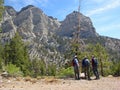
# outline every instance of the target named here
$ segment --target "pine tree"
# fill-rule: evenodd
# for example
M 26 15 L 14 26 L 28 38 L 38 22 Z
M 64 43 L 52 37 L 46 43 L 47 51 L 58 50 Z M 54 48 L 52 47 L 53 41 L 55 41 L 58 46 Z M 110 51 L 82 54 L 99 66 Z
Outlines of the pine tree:
M 4 0 L 0 0 L 0 24 L 3 18 L 4 6 Z M 2 31 L 1 27 L 0 29 L 0 33 Z
M 0 0 L 0 22 L 2 19 L 2 17 L 4 9 L 4 5 L 2 4 L 4 4 L 4 0 Z
M 9 43 L 6 43 L 4 47 L 4 51 L 3 54 L 4 52 L 3 58 L 4 56 L 4 64 L 7 65 L 9 65 L 7 64 L 11 61 L 9 61 L 10 53 L 10 47 Z
M 1 26 L 1 22 L 3 17 L 4 6 L 3 3 L 4 5 L 4 0 L 0 0 L 0 24 Z M 0 69 L 2 69 L 3 61 L 3 47 L 4 46 L 0 45 Z M 0 28 L 0 33 L 2 30 L 0 26 Z M 0 35 L 0 40 L 1 38 L 1 33 Z
M 109 69 L 110 63 L 108 59 L 110 59 L 108 57 L 108 53 L 106 51 L 104 47 L 99 44 L 96 44 L 95 49 L 94 51 L 99 60 L 100 64 L 101 71 L 101 75 L 104 76 L 108 69 Z
M 3 52 L 4 50 L 2 45 L 0 43 L 0 70 L 4 69 L 3 68 L 4 61 L 3 60 Z
M 33 74 L 34 77 L 41 76 L 45 75 L 46 73 L 46 66 L 44 61 L 43 60 L 35 59 L 33 60 L 32 61 L 32 69 L 34 73 Z
M 23 70 L 24 75 L 26 75 L 30 74 L 30 71 L 29 71 L 31 63 L 30 62 L 26 47 L 25 47 L 21 37 L 20 37 L 18 33 L 16 33 L 15 36 L 11 41 L 8 48 L 9 50 L 8 54 L 7 55 L 6 65 L 7 63 L 11 63 L 17 66 L 18 68 L 19 66 L 22 72 Z
M 111 62 L 107 59 L 109 59 L 108 54 L 106 50 L 103 46 L 98 43 L 95 45 L 90 45 L 92 44 L 88 45 L 87 49 L 89 57 L 91 57 L 93 55 L 97 58 L 100 63 L 100 67 L 99 65 L 101 71 L 101 75 L 104 76 L 105 74 L 110 68 Z

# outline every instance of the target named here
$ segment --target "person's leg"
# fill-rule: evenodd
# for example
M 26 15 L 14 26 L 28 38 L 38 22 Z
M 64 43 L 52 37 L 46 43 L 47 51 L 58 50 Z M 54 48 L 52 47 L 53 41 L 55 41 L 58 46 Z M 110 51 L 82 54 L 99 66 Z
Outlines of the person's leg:
M 78 70 L 77 66 L 74 66 L 74 67 L 75 79 L 76 81 L 78 78 Z
M 79 72 L 77 74 L 77 79 L 79 80 L 80 79 Z
M 82 67 L 82 70 L 84 74 L 84 78 L 86 78 L 86 72 L 85 67 Z
M 80 78 L 79 67 L 77 65 L 77 78 L 79 81 Z
M 93 67 L 93 73 L 95 76 L 95 69 Z
M 96 78 L 97 80 L 99 77 L 98 71 L 96 66 L 94 69 L 94 70 Z
M 93 72 L 97 79 L 96 71 L 96 68 L 94 66 L 93 71 Z
M 77 80 L 77 73 L 75 73 L 75 80 Z
M 87 79 L 87 67 L 85 67 L 85 79 Z
M 74 65 L 74 73 L 75 81 L 77 79 L 76 74 L 76 69 Z
M 87 70 L 88 80 L 90 80 L 90 70 L 88 65 Z
M 99 79 L 99 73 L 97 67 L 96 70 L 97 79 Z

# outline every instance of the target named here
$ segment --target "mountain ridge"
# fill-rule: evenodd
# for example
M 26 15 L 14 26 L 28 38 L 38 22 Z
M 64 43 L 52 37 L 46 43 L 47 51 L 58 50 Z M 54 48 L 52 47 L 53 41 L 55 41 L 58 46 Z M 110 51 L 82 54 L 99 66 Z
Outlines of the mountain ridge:
M 55 18 L 51 16 L 47 16 L 42 10 L 32 5 L 30 5 L 23 8 L 18 12 L 14 10 L 14 8 L 5 6 L 7 7 L 6 8 L 4 15 L 4 21 L 3 21 L 1 26 L 3 31 L 0 33 L 2 37 L 1 38 L 1 42 L 4 43 L 9 42 L 14 36 L 16 32 L 18 32 L 22 38 L 23 41 L 29 43 L 28 47 L 29 51 L 30 58 L 38 58 L 46 60 L 46 62 L 50 62 L 51 61 L 58 64 L 62 64 L 65 62 L 64 59 L 64 53 L 69 47 L 69 42 L 71 37 L 72 39 L 73 34 L 77 28 L 78 23 L 77 16 L 78 14 L 81 17 L 80 22 L 81 29 L 80 36 L 81 39 L 85 39 L 87 43 L 85 44 L 92 43 L 97 43 L 97 41 L 100 41 L 102 45 L 106 47 L 108 50 L 112 50 L 119 53 L 120 52 L 119 47 L 120 49 L 120 40 L 118 39 L 111 38 L 107 37 L 103 37 L 98 34 L 95 29 L 90 18 L 85 16 L 82 14 L 75 11 L 66 16 L 65 20 L 61 21 L 62 22 L 59 21 Z M 93 42 L 90 40 L 88 39 L 91 39 L 95 42 Z

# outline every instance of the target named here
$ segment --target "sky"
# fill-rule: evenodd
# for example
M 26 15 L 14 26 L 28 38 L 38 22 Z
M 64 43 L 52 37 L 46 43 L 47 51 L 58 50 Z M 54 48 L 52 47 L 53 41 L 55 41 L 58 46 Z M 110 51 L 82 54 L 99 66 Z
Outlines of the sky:
M 97 33 L 103 36 L 106 36 L 120 39 L 120 0 L 80 0 L 80 11 L 82 14 L 88 17 L 92 20 L 93 25 L 95 28 Z M 28 5 L 33 5 L 41 9 L 46 15 L 55 17 L 56 18 L 60 21 L 64 20 L 66 16 L 74 11 L 78 11 L 79 1 L 79 0 L 5 0 L 5 5 L 8 5 L 13 7 L 16 11 L 20 11 L 21 9 L 22 8 Z

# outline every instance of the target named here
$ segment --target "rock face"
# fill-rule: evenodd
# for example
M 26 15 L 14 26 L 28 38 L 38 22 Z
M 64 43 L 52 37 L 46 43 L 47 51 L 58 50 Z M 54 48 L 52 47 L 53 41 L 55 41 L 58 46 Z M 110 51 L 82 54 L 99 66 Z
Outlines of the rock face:
M 74 12 L 66 16 L 66 19 L 64 20 L 59 28 L 58 34 L 61 36 L 63 36 L 72 37 L 74 32 L 78 29 L 78 23 L 80 22 L 80 37 L 82 38 L 97 37 L 99 36 L 96 32 L 94 27 L 93 26 L 91 21 L 90 18 L 85 16 L 80 13 L 76 12 L 78 11 L 72 11 Z M 81 19 L 78 18 L 79 16 L 80 18 Z M 78 21 L 79 19 L 80 21 Z
M 47 62 L 53 62 L 59 65 L 64 63 L 64 58 L 63 60 L 64 54 L 64 53 L 67 47 L 69 47 L 69 42 L 68 42 L 73 35 L 73 33 L 77 30 L 78 26 L 78 15 L 80 15 L 80 28 L 81 26 L 80 37 L 82 39 L 87 39 L 89 42 L 89 39 L 98 40 L 98 38 L 100 42 L 110 50 L 120 52 L 120 40 L 107 37 L 103 37 L 99 35 L 96 32 L 89 17 L 87 17 L 75 11 L 72 13 L 66 16 L 66 18 L 64 21 L 60 22 L 55 18 L 51 17 L 53 16 L 48 16 L 40 9 L 31 5 L 28 6 L 23 8 L 20 12 L 16 12 L 12 7 L 8 6 L 6 6 L 6 10 L 5 11 L 3 20 L 1 25 L 2 29 L 2 33 L 0 33 L 1 37 L 0 39 L 3 44 L 10 41 L 14 36 L 17 31 L 21 36 L 24 42 L 27 43 L 28 43 L 29 54 L 31 59 L 36 58 L 44 59 Z
M 25 43 L 29 43 L 28 47 L 29 49 L 29 54 L 31 59 L 36 58 L 38 58 L 46 60 L 46 62 L 51 61 L 55 62 L 56 64 L 56 59 L 58 63 L 59 62 L 61 62 L 62 55 L 57 50 L 58 46 L 59 48 L 59 42 L 58 44 L 57 39 L 55 35 L 54 34 L 55 32 L 59 27 L 61 23 L 55 19 L 50 17 L 49 17 L 43 13 L 43 11 L 38 8 L 35 7 L 31 5 L 28 6 L 23 8 L 20 12 L 16 12 L 12 7 L 8 6 L 6 8 L 4 15 L 4 21 L 2 23 L 2 33 L 0 33 L 2 37 L 1 38 L 2 43 L 9 42 L 14 36 L 16 32 L 19 32 L 22 38 Z M 59 58 L 59 61 L 58 59 L 55 58 Z

